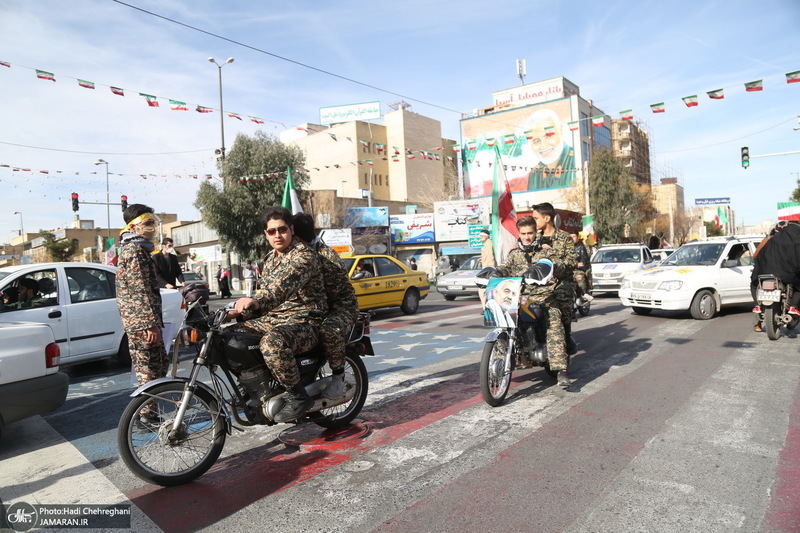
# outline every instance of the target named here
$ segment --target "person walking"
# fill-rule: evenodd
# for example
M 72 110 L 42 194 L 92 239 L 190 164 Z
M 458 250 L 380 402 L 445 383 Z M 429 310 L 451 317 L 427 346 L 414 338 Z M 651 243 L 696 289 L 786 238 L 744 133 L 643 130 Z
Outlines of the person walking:
M 220 298 L 222 299 L 231 297 L 231 293 L 229 284 L 230 274 L 230 270 L 226 267 L 219 265 L 217 273 L 217 278 L 219 283 L 220 293 Z
M 496 267 L 496 263 L 494 255 L 493 243 L 491 240 L 491 234 L 488 229 L 484 229 L 479 232 L 479 236 L 482 241 L 481 254 L 481 268 L 490 267 Z M 482 307 L 485 305 L 486 298 L 485 293 L 486 292 L 485 288 L 479 288 L 479 295 Z
M 253 298 L 255 292 L 255 288 L 256 270 L 252 265 L 252 261 L 248 260 L 245 265 L 242 269 L 242 275 L 244 280 L 245 286 L 245 296 L 249 298 Z

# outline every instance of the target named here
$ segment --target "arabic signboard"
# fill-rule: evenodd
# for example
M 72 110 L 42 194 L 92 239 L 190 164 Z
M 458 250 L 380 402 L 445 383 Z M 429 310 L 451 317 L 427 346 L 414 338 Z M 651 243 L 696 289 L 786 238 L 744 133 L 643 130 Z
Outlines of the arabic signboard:
M 730 205 L 730 197 L 721 197 L 719 198 L 695 198 L 695 205 Z
M 493 93 L 493 102 L 495 106 L 505 106 L 516 107 L 538 103 L 562 98 L 579 94 L 579 90 L 578 86 L 562 77 L 552 79 L 525 85 Z
M 487 230 L 491 231 L 488 225 L 469 225 L 469 246 L 475 248 L 480 248 L 483 246 L 483 242 L 480 236 L 480 232 L 483 230 Z
M 488 225 L 490 221 L 491 199 L 487 198 L 477 198 L 479 199 L 467 200 L 434 202 L 434 220 L 436 241 L 440 242 L 451 241 L 467 241 L 469 237 L 469 225 Z
M 381 115 L 380 112 L 380 102 L 371 102 L 334 106 L 320 108 L 320 124 L 330 124 L 348 122 L 358 120 L 364 120 L 379 119 Z
M 392 243 L 427 243 L 434 242 L 433 213 L 423 213 L 419 214 L 411 214 L 391 215 L 390 222 L 392 238 Z
M 346 214 L 344 225 L 350 227 L 387 227 L 389 224 L 389 207 L 367 207 L 365 208 L 350 208 Z
M 352 246 L 352 232 L 350 228 L 346 228 L 344 229 L 326 229 L 321 232 L 320 237 L 323 242 L 333 248 L 335 247 Z

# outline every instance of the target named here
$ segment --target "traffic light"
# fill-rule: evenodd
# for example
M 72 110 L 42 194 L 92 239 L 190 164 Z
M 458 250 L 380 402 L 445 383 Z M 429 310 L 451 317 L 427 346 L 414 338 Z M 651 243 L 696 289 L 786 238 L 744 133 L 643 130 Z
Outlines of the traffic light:
M 78 193 L 71 193 L 72 209 L 76 213 L 79 209 L 79 197 Z
M 742 147 L 741 150 L 741 163 L 743 168 L 746 169 L 749 167 L 749 148 L 747 147 Z
M 128 206 L 128 198 L 126 195 L 122 195 L 121 198 L 121 209 L 124 211 Z

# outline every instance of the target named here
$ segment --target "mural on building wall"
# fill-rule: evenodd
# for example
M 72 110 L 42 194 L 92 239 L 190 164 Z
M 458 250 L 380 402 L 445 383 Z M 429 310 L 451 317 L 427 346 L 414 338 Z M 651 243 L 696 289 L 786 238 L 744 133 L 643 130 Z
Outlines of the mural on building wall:
M 571 131 L 568 123 L 572 120 L 570 112 L 570 100 L 567 98 L 475 118 L 462 121 L 462 155 L 465 171 L 465 193 L 470 198 L 491 195 L 495 160 L 494 145 L 499 148 L 511 192 L 533 191 L 571 187 L 578 176 L 575 145 L 579 138 L 579 130 Z

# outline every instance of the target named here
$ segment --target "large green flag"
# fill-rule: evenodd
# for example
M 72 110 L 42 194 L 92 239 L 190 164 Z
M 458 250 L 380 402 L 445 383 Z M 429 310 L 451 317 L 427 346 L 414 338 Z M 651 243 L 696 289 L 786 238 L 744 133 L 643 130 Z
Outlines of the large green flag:
M 287 178 L 282 200 L 282 206 L 290 211 L 293 215 L 299 213 L 304 213 L 296 190 L 294 186 L 291 167 L 287 167 Z

